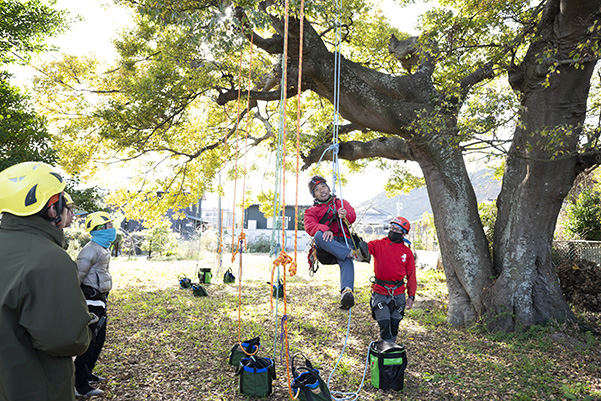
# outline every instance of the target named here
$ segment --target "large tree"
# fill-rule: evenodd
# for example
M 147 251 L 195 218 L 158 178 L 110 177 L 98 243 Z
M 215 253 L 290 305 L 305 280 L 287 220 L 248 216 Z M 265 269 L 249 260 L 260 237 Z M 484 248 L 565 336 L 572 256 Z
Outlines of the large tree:
M 289 98 L 302 91 L 301 143 L 305 168 L 316 163 L 331 140 L 331 104 L 336 98 L 335 47 L 341 48 L 339 92 L 339 157 L 356 163 L 364 159 L 416 161 L 422 169 L 431 202 L 449 290 L 448 322 L 462 325 L 483 317 L 492 329 L 503 330 L 574 316 L 562 296 L 550 256 L 551 241 L 561 203 L 579 173 L 599 163 L 598 130 L 587 127 L 587 98 L 599 54 L 600 12 L 598 0 L 488 1 L 442 0 L 422 17 L 420 38 L 411 38 L 389 25 L 383 13 L 361 0 L 346 1 L 342 10 L 323 2 L 307 3 L 302 26 L 296 1 L 286 22 L 283 3 L 246 1 L 237 5 L 197 0 L 121 1 L 138 11 L 138 27 L 115 41 L 121 57 L 117 65 L 101 74 L 93 60 L 69 58 L 48 66 L 47 73 L 56 75 L 56 81 L 39 80 L 40 93 L 56 92 L 56 82 L 70 85 L 70 92 L 54 98 L 54 110 L 69 105 L 88 114 L 88 118 L 63 125 L 64 132 L 88 150 L 103 145 L 134 157 L 157 151 L 170 160 L 171 176 L 159 182 L 174 195 L 196 186 L 197 176 L 212 177 L 230 155 L 240 155 L 247 147 L 261 144 L 273 151 L 278 122 L 277 105 L 284 93 Z M 504 157 L 505 169 L 491 256 L 466 166 L 466 154 L 471 150 Z M 93 81 L 95 95 L 105 96 L 90 107 L 88 98 L 72 89 L 85 80 Z M 289 101 L 289 118 L 296 114 L 295 102 Z M 304 38 L 301 65 L 299 61 L 300 33 Z M 262 124 L 245 122 L 248 115 Z M 289 129 L 291 145 L 295 135 Z

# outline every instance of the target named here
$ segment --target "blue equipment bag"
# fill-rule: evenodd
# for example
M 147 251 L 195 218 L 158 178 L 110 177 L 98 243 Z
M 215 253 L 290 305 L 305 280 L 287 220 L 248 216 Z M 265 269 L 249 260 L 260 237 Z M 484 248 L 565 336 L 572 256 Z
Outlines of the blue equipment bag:
M 296 368 L 294 362 L 296 355 L 291 358 L 291 363 L 292 373 L 294 378 L 291 386 L 294 397 L 304 401 L 332 401 L 331 395 L 326 383 L 321 378 L 318 370 L 314 368 L 309 360 L 305 358 L 305 366 L 303 366 Z M 299 373 L 300 369 L 303 371 Z

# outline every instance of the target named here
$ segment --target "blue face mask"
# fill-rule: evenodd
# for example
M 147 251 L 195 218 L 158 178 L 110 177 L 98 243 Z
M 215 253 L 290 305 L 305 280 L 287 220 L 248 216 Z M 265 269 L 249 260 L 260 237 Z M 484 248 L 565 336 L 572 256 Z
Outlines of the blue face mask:
M 108 248 L 112 242 L 116 239 L 116 229 L 115 227 L 103 230 L 96 230 L 91 232 L 92 239 L 91 240 L 96 243 L 105 248 Z

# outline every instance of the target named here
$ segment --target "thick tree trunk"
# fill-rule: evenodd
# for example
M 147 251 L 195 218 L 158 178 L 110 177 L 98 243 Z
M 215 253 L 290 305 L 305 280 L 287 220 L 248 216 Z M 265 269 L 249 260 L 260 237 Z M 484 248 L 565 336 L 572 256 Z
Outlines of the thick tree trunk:
M 492 265 L 487 241 L 478 212 L 476 197 L 466 169 L 462 154 L 459 150 L 454 149 L 444 153 L 430 153 L 432 145 L 427 145 L 428 148 L 417 147 L 413 150 L 424 174 L 435 221 L 449 293 L 449 299 L 447 321 L 455 325 L 461 325 L 476 319 L 484 313 L 484 304 L 482 299 L 483 289 L 489 285 L 492 274 Z M 440 138 L 432 138 L 430 143 L 439 143 Z
M 582 124 L 585 118 L 586 104 L 594 62 L 585 62 L 582 70 L 569 64 L 561 65 L 557 74 L 552 74 L 548 86 L 544 84 L 548 70 L 546 65 L 540 65 L 541 55 L 554 38 L 557 44 L 557 59 L 566 60 L 581 38 L 585 37 L 587 23 L 580 18 L 571 19 L 570 12 L 583 5 L 568 1 L 551 2 L 543 18 L 543 41 L 533 44 L 522 65 L 510 74 L 510 81 L 515 89 L 522 94 L 521 126 L 514 132 L 514 140 L 506 166 L 502 190 L 498 200 L 498 213 L 495 228 L 494 251 L 495 283 L 486 291 L 485 302 L 495 320 L 490 323 L 493 329 L 511 331 L 518 325 L 529 325 L 545 322 L 551 319 L 564 320 L 573 318 L 573 314 L 563 297 L 551 257 L 551 245 L 558 215 L 564 199 L 576 178 L 576 152 Z M 590 14 L 594 11 L 594 2 L 589 2 Z

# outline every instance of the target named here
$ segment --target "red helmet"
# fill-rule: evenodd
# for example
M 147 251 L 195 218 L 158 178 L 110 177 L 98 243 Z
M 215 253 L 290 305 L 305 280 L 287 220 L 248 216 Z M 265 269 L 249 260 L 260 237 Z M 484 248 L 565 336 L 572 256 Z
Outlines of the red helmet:
M 397 216 L 389 223 L 398 225 L 407 231 L 405 232 L 408 233 L 409 233 L 411 227 L 409 221 L 403 217 Z
M 314 175 L 310 180 L 308 184 L 309 190 L 312 196 L 314 196 L 314 190 L 319 184 L 323 183 L 327 185 L 327 183 L 326 179 L 321 176 L 317 175 Z

